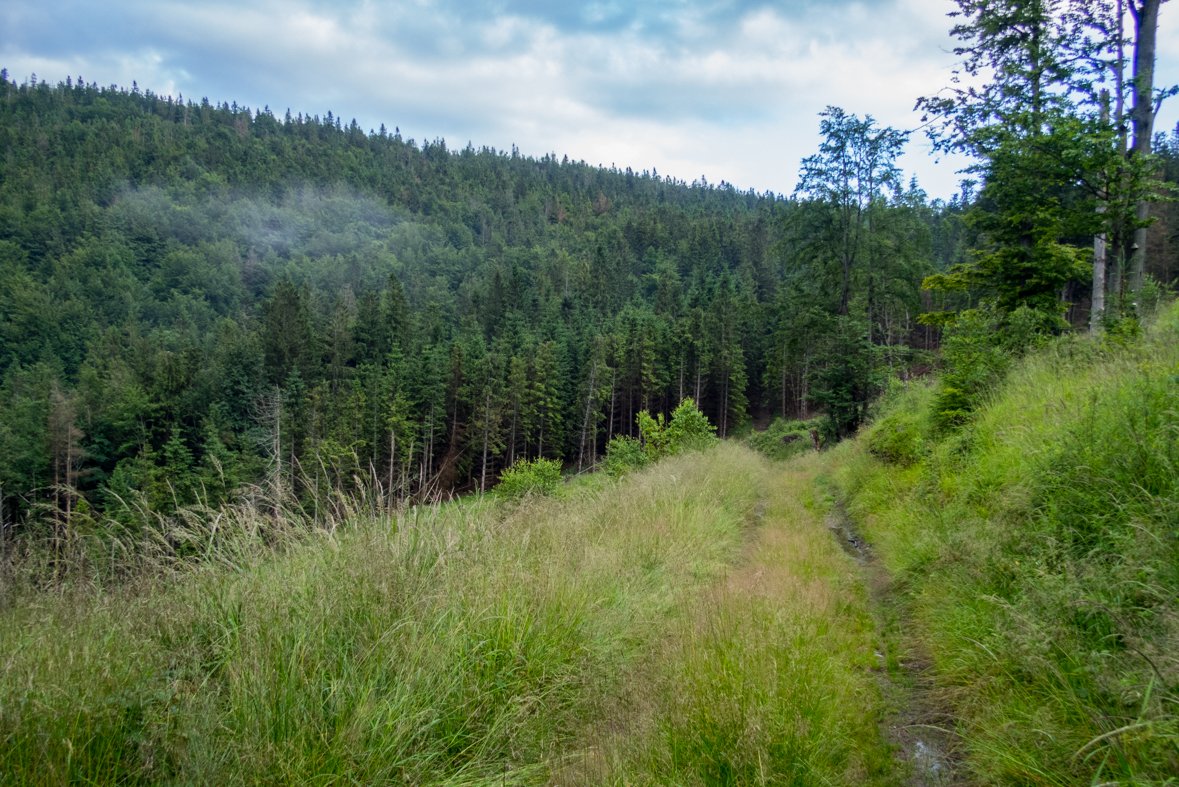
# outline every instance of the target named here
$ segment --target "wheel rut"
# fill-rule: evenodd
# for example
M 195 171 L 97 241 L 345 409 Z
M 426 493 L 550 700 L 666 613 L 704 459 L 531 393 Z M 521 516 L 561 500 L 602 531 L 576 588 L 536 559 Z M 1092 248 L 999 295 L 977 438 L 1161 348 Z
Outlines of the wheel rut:
M 970 783 L 964 771 L 955 720 L 946 698 L 938 688 L 932 659 L 924 641 L 919 637 L 903 598 L 903 587 L 888 571 L 841 504 L 836 502 L 828 515 L 827 526 L 846 553 L 856 561 L 868 592 L 881 648 L 876 653 L 878 664 L 875 674 L 886 708 L 886 716 L 882 721 L 882 731 L 903 766 L 903 783 L 911 787 L 950 787 Z

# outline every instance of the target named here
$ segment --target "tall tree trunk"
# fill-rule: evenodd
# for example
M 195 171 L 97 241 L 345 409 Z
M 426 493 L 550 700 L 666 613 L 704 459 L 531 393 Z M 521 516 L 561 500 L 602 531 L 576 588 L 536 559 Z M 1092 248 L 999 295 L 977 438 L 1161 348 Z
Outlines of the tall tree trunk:
M 60 533 L 62 526 L 60 508 L 60 459 L 55 456 L 54 467 L 54 481 L 53 494 L 54 498 L 53 521 L 53 531 L 54 551 L 55 559 L 60 558 Z
M 677 402 L 677 405 L 683 401 L 684 373 L 684 353 L 681 348 L 680 358 L 679 381 L 679 390 Z
M 1090 333 L 1096 333 L 1100 331 L 1105 309 L 1105 288 L 1107 239 L 1105 233 L 1100 233 L 1094 237 L 1094 258 L 1090 323 L 1089 327 Z M 1104 211 L 1104 206 L 1099 206 L 1098 211 Z
M 786 361 L 787 357 L 787 350 L 784 343 L 782 352 L 781 373 L 782 371 L 781 392 L 781 408 L 782 418 L 786 420 L 787 414 L 787 389 L 788 369 Z
M 616 375 L 616 369 L 612 369 L 611 386 L 610 415 L 609 417 L 608 428 L 607 443 L 611 440 L 613 436 L 614 427 L 615 407 Z
M 1134 134 L 1133 154 L 1140 159 L 1150 154 L 1155 114 L 1154 95 L 1154 76 L 1158 15 L 1162 0 L 1144 0 L 1140 3 L 1132 2 L 1130 6 L 1136 29 L 1134 56 L 1134 104 L 1131 112 Z M 1145 269 L 1147 237 L 1147 227 L 1137 227 L 1134 232 L 1133 251 L 1128 279 L 1128 290 L 1133 297 L 1142 290 Z M 1144 199 L 1138 201 L 1135 210 L 1136 219 L 1141 222 L 1149 218 L 1149 203 Z
M 517 420 L 519 409 L 519 398 L 514 396 L 514 407 L 512 415 L 512 421 L 510 431 L 508 457 L 508 467 L 512 466 L 515 461 L 515 454 L 517 438 L 516 432 L 517 426 Z
M 1111 244 L 1114 253 L 1112 264 L 1108 265 L 1108 285 L 1107 296 L 1117 301 L 1122 295 L 1123 276 L 1125 265 L 1125 244 L 1122 238 L 1115 236 L 1115 242 Z
M 632 383 L 628 385 L 628 391 L 626 404 L 627 422 L 627 436 L 633 436 L 634 414 L 634 387 Z
M 811 357 L 809 348 L 804 357 L 804 364 L 801 382 L 801 395 L 800 399 L 801 407 L 802 420 L 808 420 L 809 414 L 808 410 L 809 380 L 809 368 Z
M 71 423 L 70 429 L 67 433 L 65 474 L 66 494 L 66 513 L 65 524 L 66 532 L 68 532 L 71 525 L 72 513 L 73 481 L 72 468 L 74 461 L 74 449 L 73 428 Z
M 1094 255 L 1090 323 L 1089 329 L 1091 334 L 1099 332 L 1104 317 L 1105 307 L 1105 296 L 1107 233 L 1101 232 L 1094 237 Z M 1109 95 L 1108 91 L 1103 90 L 1101 94 L 1102 107 L 1101 112 L 1101 122 L 1106 123 L 1109 119 Z M 1107 212 L 1107 205 L 1103 202 L 1097 206 L 1097 212 L 1103 214 Z
M 388 484 L 388 504 L 392 508 L 394 484 L 395 455 L 396 443 L 396 430 L 391 428 L 390 431 L 390 448 L 389 461 Z
M 482 457 L 482 464 L 480 490 L 481 494 L 486 492 L 486 479 L 490 424 L 490 415 L 491 393 L 489 387 L 486 392 L 485 410 L 484 417 L 484 443 Z
M 597 363 L 591 368 L 591 375 L 587 395 L 587 400 L 580 445 L 578 467 L 579 472 L 581 471 L 584 463 L 591 408 L 595 390 Z
M 729 434 L 729 375 L 725 375 L 725 382 L 723 390 L 723 394 L 720 398 L 720 436 L 724 437 L 725 435 Z
M 869 181 L 868 206 L 868 238 L 867 261 L 868 282 L 866 311 L 868 344 L 873 344 L 873 328 L 875 289 L 874 272 L 874 204 L 873 206 L 875 184 L 870 176 Z
M 281 515 L 281 499 L 282 465 L 281 432 L 282 398 L 281 390 L 276 387 L 273 394 L 275 403 L 273 408 L 274 426 L 274 452 L 276 463 L 274 490 L 274 515 L 277 520 Z
M 839 316 L 847 316 L 849 312 L 850 286 L 852 261 L 850 257 L 845 257 L 842 263 L 842 277 L 841 294 L 839 312 Z
M 423 480 L 432 476 L 433 472 L 434 444 L 434 416 L 435 408 L 432 404 L 429 419 L 428 442 L 427 447 L 425 469 Z

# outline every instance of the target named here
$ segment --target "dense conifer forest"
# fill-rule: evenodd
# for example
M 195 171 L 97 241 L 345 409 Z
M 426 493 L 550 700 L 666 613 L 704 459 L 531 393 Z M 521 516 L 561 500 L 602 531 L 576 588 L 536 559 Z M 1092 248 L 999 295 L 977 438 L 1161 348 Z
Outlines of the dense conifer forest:
M 806 417 L 825 409 L 833 436 L 855 427 L 887 370 L 917 366 L 936 335 L 915 321 L 930 300 L 919 291 L 922 278 L 961 256 L 961 204 L 930 201 L 894 168 L 902 135 L 836 111 L 823 118 L 828 137 L 867 146 L 894 135 L 871 182 L 850 180 L 831 145 L 807 163 L 804 187 L 792 198 L 558 158 L 402 139 L 397 130 L 368 132 L 337 117 L 284 114 L 73 81 L 16 83 L 4 75 L 0 105 L 0 377 L 0 481 L 7 532 L 25 523 L 119 521 L 134 528 L 137 513 L 220 503 L 248 484 L 283 490 L 311 511 L 331 493 L 365 483 L 397 497 L 488 487 L 516 460 L 547 457 L 581 469 L 594 465 L 612 436 L 636 434 L 638 411 L 669 414 L 684 398 L 692 398 L 725 436 L 747 427 L 753 417 Z

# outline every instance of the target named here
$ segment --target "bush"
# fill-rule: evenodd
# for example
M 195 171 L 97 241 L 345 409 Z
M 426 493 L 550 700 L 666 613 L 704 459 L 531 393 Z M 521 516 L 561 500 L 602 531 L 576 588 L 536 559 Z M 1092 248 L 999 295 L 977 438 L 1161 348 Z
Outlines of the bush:
M 685 399 L 672 414 L 671 421 L 666 430 L 666 450 L 668 455 L 673 455 L 686 450 L 702 450 L 716 444 L 717 440 L 714 434 L 716 430 L 691 399 Z
M 608 475 L 615 478 L 619 477 L 629 471 L 646 466 L 652 461 L 645 451 L 641 440 L 632 437 L 616 436 L 608 443 L 605 465 L 605 470 Z
M 979 309 L 964 312 L 946 329 L 942 347 L 942 355 L 945 366 L 934 404 L 934 423 L 940 430 L 947 431 L 964 424 L 979 407 L 984 397 L 1002 377 L 1010 362 L 1010 355 L 995 342 L 999 322 L 993 313 Z
M 936 427 L 943 431 L 949 431 L 968 422 L 1006 374 L 1012 363 L 1030 349 L 1044 344 L 1060 329 L 1061 318 L 1057 315 L 1022 306 L 1009 313 L 1002 313 L 985 304 L 978 308 L 962 312 L 946 329 L 942 349 L 942 356 L 945 366 L 941 378 L 941 387 L 935 399 L 933 420 Z
M 530 494 L 541 495 L 549 495 L 555 492 L 560 480 L 560 463 L 554 460 L 539 458 L 532 461 L 523 460 L 515 462 L 512 466 L 501 473 L 499 482 L 495 489 L 497 494 L 509 498 L 520 498 Z
M 821 429 L 821 418 L 804 421 L 792 421 L 779 418 L 774 420 L 768 428 L 761 432 L 755 432 L 747 438 L 747 443 L 754 449 L 776 460 L 785 460 L 812 450 L 814 445 L 811 431 Z
M 884 419 L 873 428 L 868 438 L 868 449 L 871 454 L 887 462 L 905 466 L 915 463 L 924 454 L 924 440 L 920 420 L 915 414 L 899 413 Z
M 640 412 L 637 417 L 641 438 L 614 437 L 607 447 L 606 472 L 613 477 L 620 476 L 629 470 L 640 468 L 665 456 L 672 456 L 687 450 L 702 450 L 716 444 L 715 429 L 691 399 L 685 399 L 672 414 L 670 422 L 665 425 L 662 413 L 653 418 L 647 411 Z
M 1164 281 L 1160 281 L 1153 276 L 1148 274 L 1144 280 L 1142 289 L 1138 296 L 1138 313 L 1145 319 L 1153 318 L 1173 302 L 1175 295 L 1174 288 Z

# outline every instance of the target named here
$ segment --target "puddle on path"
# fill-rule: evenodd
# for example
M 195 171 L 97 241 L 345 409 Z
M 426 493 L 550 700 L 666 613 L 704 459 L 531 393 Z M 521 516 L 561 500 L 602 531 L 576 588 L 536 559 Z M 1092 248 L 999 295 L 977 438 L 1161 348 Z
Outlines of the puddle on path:
M 914 744 L 910 757 L 910 761 L 913 771 L 912 777 L 917 783 L 931 787 L 935 785 L 951 784 L 950 772 L 945 760 L 944 754 L 933 745 L 928 744 L 919 738 Z

